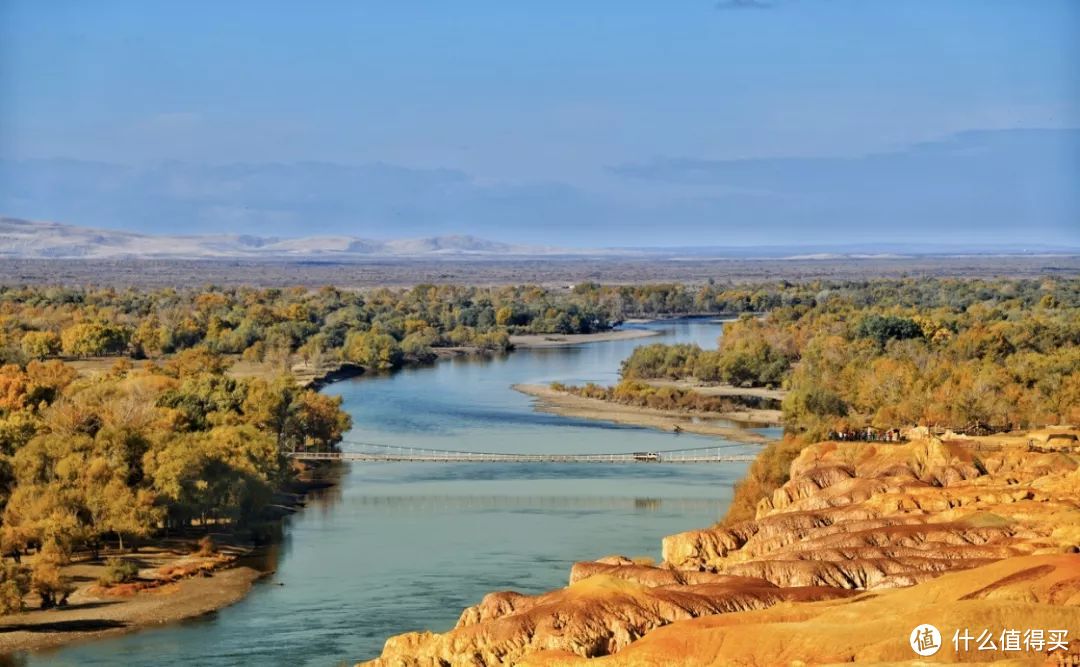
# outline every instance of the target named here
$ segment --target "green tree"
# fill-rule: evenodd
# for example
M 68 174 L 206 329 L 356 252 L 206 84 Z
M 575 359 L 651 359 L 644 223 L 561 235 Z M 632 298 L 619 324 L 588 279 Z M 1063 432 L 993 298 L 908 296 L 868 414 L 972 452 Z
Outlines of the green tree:
M 863 338 L 869 338 L 875 341 L 880 348 L 884 348 L 885 344 L 891 340 L 901 340 L 922 337 L 923 331 L 917 322 L 909 318 L 873 314 L 865 316 L 861 319 L 856 329 L 856 336 Z

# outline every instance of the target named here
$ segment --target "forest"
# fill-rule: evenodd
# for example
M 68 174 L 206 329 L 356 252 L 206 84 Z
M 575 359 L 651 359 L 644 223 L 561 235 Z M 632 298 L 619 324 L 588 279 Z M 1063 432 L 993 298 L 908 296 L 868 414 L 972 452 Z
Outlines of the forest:
M 533 333 L 572 334 L 602 331 L 629 317 L 668 314 L 754 312 L 810 298 L 802 289 L 781 285 L 749 287 L 707 285 L 696 287 L 674 284 L 611 287 L 585 282 L 565 291 L 532 286 L 488 288 L 422 285 L 410 289 L 349 291 L 328 287 L 317 289 L 208 288 L 196 290 L 117 290 L 109 288 L 0 287 L 0 362 L 23 364 L 34 359 L 127 356 L 133 359 L 154 358 L 197 347 L 224 355 L 239 355 L 253 361 L 297 355 L 306 360 L 332 358 L 386 371 L 409 361 L 430 361 L 436 347 L 468 347 L 498 351 L 510 348 L 509 335 Z
M 921 426 L 968 432 L 993 432 L 1051 424 L 1080 423 L 1080 280 L 878 281 L 821 289 L 812 300 L 770 308 L 766 314 L 747 316 L 726 324 L 716 350 L 704 350 L 696 346 L 655 344 L 638 347 L 622 366 L 623 389 L 611 393 L 628 394 L 633 380 L 668 379 L 785 388 L 783 411 L 787 431 L 809 441 L 869 427 L 877 430 Z
M 319 449 L 332 448 L 350 426 L 349 416 L 340 409 L 340 400 L 300 388 L 289 378 L 240 380 L 230 376 L 221 356 L 204 349 L 189 349 L 160 364 L 147 364 L 137 370 L 128 360 L 119 358 L 108 373 L 84 377 L 58 359 L 0 366 L 0 546 L 6 558 L 0 585 L 0 612 L 22 609 L 24 596 L 31 590 L 40 597 L 42 607 L 61 605 L 74 587 L 59 569 L 78 553 L 97 555 L 107 541 L 119 551 L 151 536 L 211 525 L 240 529 L 257 519 L 276 491 L 289 481 L 294 473 L 283 453 L 297 447 Z M 23 565 L 21 556 L 32 549 L 37 555 L 31 568 Z
M 812 300 L 770 309 L 767 313 L 727 323 L 714 351 L 695 346 L 654 344 L 638 347 L 622 365 L 622 381 L 614 387 L 566 387 L 574 393 L 639 405 L 697 409 L 698 400 L 648 385 L 650 379 L 688 379 L 695 382 L 783 388 L 784 438 L 766 446 L 737 487 L 723 525 L 753 518 L 759 502 L 786 481 L 790 464 L 806 445 L 838 435 L 918 426 L 976 434 L 1080 423 L 1080 279 L 1007 280 L 937 280 L 927 279 L 837 284 L 821 289 Z

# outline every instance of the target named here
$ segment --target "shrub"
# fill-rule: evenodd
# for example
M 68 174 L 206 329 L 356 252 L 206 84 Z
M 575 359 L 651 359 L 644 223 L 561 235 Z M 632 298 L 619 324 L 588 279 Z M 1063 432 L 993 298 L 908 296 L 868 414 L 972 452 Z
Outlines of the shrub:
M 259 362 L 263 361 L 266 355 L 266 346 L 264 342 L 260 341 L 257 341 L 245 349 L 242 354 L 242 360 L 249 362 Z
M 61 566 L 64 561 L 63 553 L 55 544 L 47 543 L 43 548 L 31 571 L 30 586 L 40 597 L 42 610 L 66 605 L 68 598 L 75 588 L 70 578 L 62 573 Z
M 195 555 L 203 557 L 207 557 L 213 555 L 216 551 L 216 546 L 211 535 L 205 535 L 197 542 L 198 546 Z
M 24 609 L 24 596 L 28 592 L 30 584 L 27 569 L 23 566 L 12 563 L 7 563 L 0 570 L 0 614 L 8 614 L 20 612 Z
M 758 505 L 762 499 L 770 497 L 774 491 L 789 480 L 791 464 L 806 445 L 802 440 L 795 438 L 786 439 L 768 444 L 755 459 L 746 477 L 736 484 L 732 501 L 725 516 L 719 525 L 726 526 L 755 518 Z
M 99 579 L 99 583 L 106 586 L 127 583 L 135 579 L 139 569 L 136 563 L 130 560 L 116 557 L 112 557 L 106 560 L 106 571 Z

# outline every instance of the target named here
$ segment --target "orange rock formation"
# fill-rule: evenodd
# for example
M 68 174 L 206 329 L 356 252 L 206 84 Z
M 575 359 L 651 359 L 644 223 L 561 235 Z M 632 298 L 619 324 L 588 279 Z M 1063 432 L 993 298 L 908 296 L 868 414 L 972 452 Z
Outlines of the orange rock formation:
M 958 630 L 1067 629 L 1080 654 L 1080 455 L 1070 441 L 1032 448 L 1027 438 L 978 438 L 941 441 L 929 438 L 907 444 L 823 443 L 807 448 L 791 466 L 790 480 L 759 505 L 754 521 L 673 535 L 663 541 L 664 562 L 658 568 L 618 557 L 574 565 L 568 588 L 537 596 L 495 592 L 463 613 L 455 629 L 445 633 L 410 633 L 390 639 L 373 667 L 437 665 L 781 665 L 842 663 L 893 663 L 917 658 L 908 643 L 909 632 L 923 622 L 941 629 L 944 647 L 929 662 L 1010 662 L 1014 664 L 1055 664 L 1065 650 L 954 651 L 951 639 Z

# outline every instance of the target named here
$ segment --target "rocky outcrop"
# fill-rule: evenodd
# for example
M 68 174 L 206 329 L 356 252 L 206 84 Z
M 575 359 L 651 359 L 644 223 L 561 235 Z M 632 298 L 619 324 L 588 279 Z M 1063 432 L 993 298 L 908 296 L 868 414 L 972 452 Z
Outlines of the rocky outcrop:
M 1032 448 L 1025 439 L 927 439 L 905 444 L 820 443 L 807 449 L 793 462 L 789 481 L 761 503 L 754 520 L 671 536 L 663 540 L 663 563 L 657 566 L 617 556 L 573 565 L 568 588 L 537 596 L 495 592 L 463 613 L 455 629 L 443 634 L 411 633 L 391 639 L 373 666 L 468 665 L 574 665 L 595 657 L 603 665 L 718 664 L 782 664 L 812 656 L 820 662 L 910 659 L 905 638 L 912 627 L 934 618 L 977 625 L 1023 603 L 1023 621 L 1080 628 L 1080 554 L 1080 489 L 1080 459 L 1066 438 L 1062 449 Z
M 1026 446 L 999 446 L 980 450 L 981 442 L 944 442 L 933 440 L 901 445 L 867 445 L 824 443 L 807 449 L 792 465 L 792 478 L 759 507 L 756 519 L 729 527 L 687 532 L 664 539 L 663 552 L 666 563 L 676 569 L 760 577 L 779 586 L 829 585 L 861 590 L 911 585 L 947 571 L 977 567 L 991 561 L 1026 554 L 1059 552 L 1077 546 L 1077 535 L 1059 530 L 1063 526 L 1080 524 L 1080 476 L 1075 455 L 1064 452 L 1030 452 Z
M 660 585 L 639 582 L 636 574 L 648 581 L 660 580 L 647 572 L 648 566 L 607 566 L 613 574 L 596 574 L 552 593 L 531 597 L 500 593 L 488 595 L 478 606 L 466 610 L 455 628 L 446 634 L 409 633 L 387 640 L 382 657 L 367 664 L 380 667 L 514 665 L 536 651 L 557 650 L 588 658 L 614 654 L 650 631 L 676 621 L 710 615 L 766 608 L 779 602 L 825 600 L 852 595 L 850 591 L 826 587 L 778 587 L 760 579 L 717 575 L 700 576 L 693 584 L 677 583 L 678 573 L 666 569 L 671 582 Z
M 1010 665 L 1059 665 L 1058 658 L 1080 654 L 1080 645 L 1075 628 L 1080 627 L 1080 555 L 1058 554 L 1010 558 L 978 568 L 944 575 L 918 585 L 811 604 L 787 604 L 746 612 L 714 615 L 677 622 L 655 630 L 611 656 L 589 661 L 567 652 L 536 652 L 518 664 L 525 667 L 624 667 L 748 665 L 917 664 L 1003 662 Z M 974 642 L 955 651 L 951 640 L 954 632 L 965 629 L 977 636 L 985 629 L 996 633 L 1008 628 L 1069 629 L 1066 650 L 1035 649 L 978 651 Z M 936 625 L 943 636 L 941 651 L 926 662 L 910 662 L 916 657 L 907 644 L 910 631 L 924 622 Z

